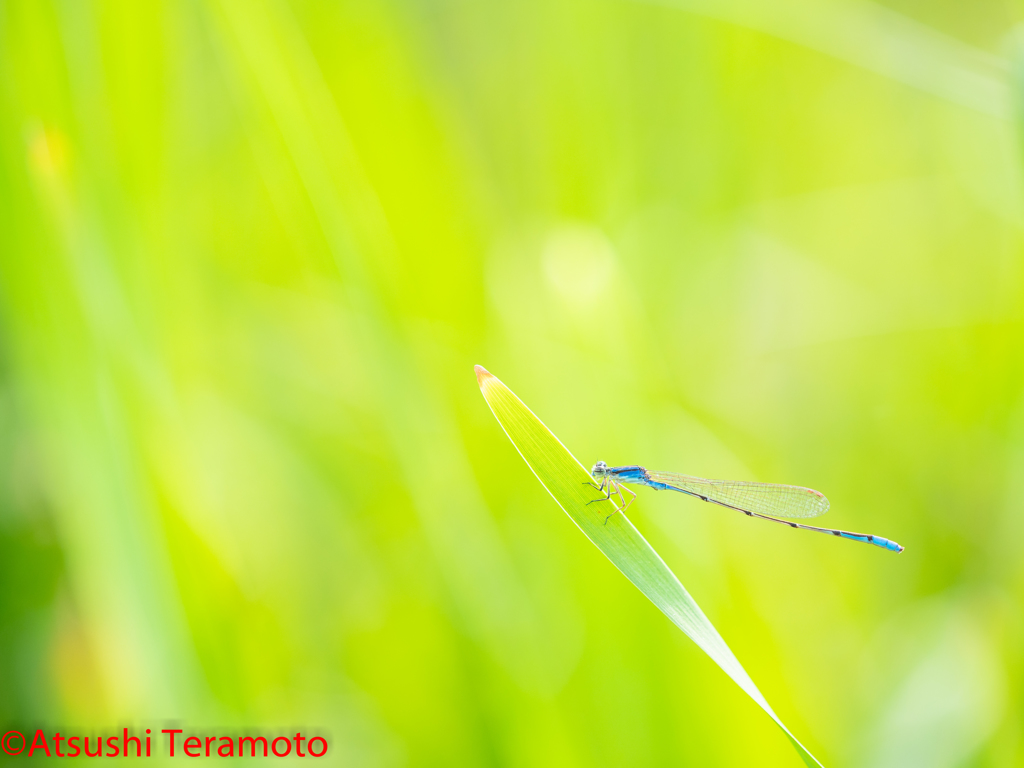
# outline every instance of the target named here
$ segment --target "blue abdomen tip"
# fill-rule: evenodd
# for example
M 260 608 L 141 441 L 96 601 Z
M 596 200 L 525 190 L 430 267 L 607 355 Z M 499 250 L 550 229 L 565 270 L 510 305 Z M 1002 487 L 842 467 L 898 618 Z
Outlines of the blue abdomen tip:
M 878 536 L 873 536 L 873 543 L 877 546 L 879 546 L 891 551 L 898 553 L 903 551 L 904 547 L 895 542 Z

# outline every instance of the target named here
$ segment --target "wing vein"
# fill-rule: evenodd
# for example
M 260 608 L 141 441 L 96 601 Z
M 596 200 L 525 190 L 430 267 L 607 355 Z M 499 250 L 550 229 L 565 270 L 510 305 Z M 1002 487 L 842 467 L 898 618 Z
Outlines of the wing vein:
M 808 518 L 820 516 L 829 510 L 829 500 L 818 491 L 805 487 L 754 482 L 714 480 L 667 472 L 648 471 L 649 479 L 692 494 L 705 497 L 712 501 L 758 514 L 789 518 Z

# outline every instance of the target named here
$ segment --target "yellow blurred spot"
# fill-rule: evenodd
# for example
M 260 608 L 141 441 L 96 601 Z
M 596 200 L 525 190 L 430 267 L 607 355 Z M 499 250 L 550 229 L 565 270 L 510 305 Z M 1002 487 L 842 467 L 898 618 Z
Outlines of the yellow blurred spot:
M 56 682 L 63 704 L 68 712 L 78 717 L 89 715 L 97 716 L 104 712 L 106 705 L 103 686 L 81 624 L 75 615 L 68 601 L 64 600 L 61 604 L 50 653 L 50 661 L 53 678 Z
M 68 147 L 66 137 L 62 131 L 54 127 L 47 128 L 38 123 L 29 126 L 28 131 L 27 150 L 29 166 L 35 173 L 49 177 L 66 174 L 68 160 Z

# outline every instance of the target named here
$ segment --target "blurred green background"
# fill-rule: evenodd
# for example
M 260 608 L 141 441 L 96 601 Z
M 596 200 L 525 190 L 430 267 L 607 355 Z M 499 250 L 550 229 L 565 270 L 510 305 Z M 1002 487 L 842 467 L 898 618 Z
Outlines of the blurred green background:
M 662 494 L 643 493 L 629 514 L 704 609 L 786 723 L 827 766 L 1024 766 L 1024 516 L 1024 224 L 1016 73 L 1019 3 L 690 0 L 648 4 L 615 0 L 524 0 L 502 4 L 430 0 L 4 1 L 0 3 L 0 725 L 109 729 L 177 720 L 195 728 L 321 728 L 331 734 L 330 763 L 348 766 L 795 766 L 800 761 L 774 723 L 601 556 L 548 497 L 498 427 L 477 390 L 471 366 L 482 363 L 521 396 L 580 459 L 818 487 L 832 500 L 827 524 L 891 537 L 908 547 L 902 555 L 770 525 Z

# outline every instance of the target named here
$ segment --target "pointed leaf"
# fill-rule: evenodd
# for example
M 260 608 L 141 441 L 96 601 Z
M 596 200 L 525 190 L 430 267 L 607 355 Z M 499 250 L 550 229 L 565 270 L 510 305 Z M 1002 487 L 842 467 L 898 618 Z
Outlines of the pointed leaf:
M 476 366 L 477 379 L 486 401 L 505 432 L 539 480 L 562 508 L 599 550 L 674 623 L 722 668 L 781 728 L 809 768 L 823 767 L 790 732 L 774 712 L 714 627 L 662 559 L 623 514 L 616 514 L 604 522 L 613 509 L 610 502 L 586 504 L 601 497 L 600 492 L 586 483 L 592 479 L 585 468 L 538 418 L 499 380 L 480 366 Z

